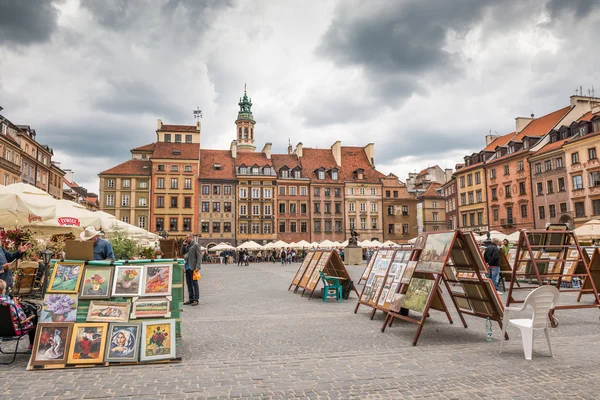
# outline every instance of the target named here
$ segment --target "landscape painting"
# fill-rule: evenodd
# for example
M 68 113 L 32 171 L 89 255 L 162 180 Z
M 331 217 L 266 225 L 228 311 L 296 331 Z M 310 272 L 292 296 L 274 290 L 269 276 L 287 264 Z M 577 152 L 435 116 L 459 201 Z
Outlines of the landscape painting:
M 449 252 L 450 251 L 455 234 L 455 232 L 444 232 L 440 233 L 432 233 L 428 234 L 424 247 L 419 258 L 416 270 L 417 272 L 438 273 L 442 273 L 443 268 Z
M 413 311 L 422 313 L 424 310 L 429 296 L 432 290 L 434 282 L 433 280 L 428 279 L 412 278 L 407 290 L 405 299 L 402 303 L 402 307 L 409 309 Z
M 132 306 L 131 319 L 142 318 L 166 318 L 170 317 L 170 301 L 166 298 L 154 298 L 148 299 L 142 298 L 134 302 Z

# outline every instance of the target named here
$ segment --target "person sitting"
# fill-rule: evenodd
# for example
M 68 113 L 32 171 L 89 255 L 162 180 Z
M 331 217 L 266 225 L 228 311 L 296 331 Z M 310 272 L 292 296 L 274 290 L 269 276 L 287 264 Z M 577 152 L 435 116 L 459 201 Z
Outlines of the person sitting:
M 31 315 L 27 316 L 18 299 L 12 299 L 6 294 L 7 286 L 5 281 L 0 279 L 0 305 L 9 307 L 14 330 L 16 335 L 20 336 L 27 333 L 29 337 L 29 344 L 28 348 L 32 349 L 35 337 L 35 333 L 37 326 L 37 315 L 34 311 L 30 311 Z

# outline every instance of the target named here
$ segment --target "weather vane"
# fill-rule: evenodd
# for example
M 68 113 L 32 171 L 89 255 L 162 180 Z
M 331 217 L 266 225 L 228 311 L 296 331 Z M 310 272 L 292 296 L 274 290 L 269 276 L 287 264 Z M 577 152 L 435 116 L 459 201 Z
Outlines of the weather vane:
M 193 113 L 194 117 L 197 121 L 202 118 L 202 112 L 198 106 L 197 109 L 193 110 Z

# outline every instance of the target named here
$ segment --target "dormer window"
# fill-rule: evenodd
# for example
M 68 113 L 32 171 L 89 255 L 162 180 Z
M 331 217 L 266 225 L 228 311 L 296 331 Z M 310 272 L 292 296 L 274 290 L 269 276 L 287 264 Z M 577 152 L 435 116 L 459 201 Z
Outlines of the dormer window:
M 529 142 L 526 138 L 523 142 L 523 147 L 524 149 L 528 149 L 529 147 Z
M 258 175 L 259 173 L 259 168 L 257 167 L 252 167 L 252 174 L 254 175 Z
M 265 167 L 263 170 L 263 174 L 266 175 L 271 175 L 271 168 L 269 167 Z
M 331 176 L 332 180 L 338 180 L 338 171 L 334 169 L 335 170 L 331 170 Z
M 355 178 L 355 179 L 359 180 L 363 180 L 364 178 L 364 171 L 363 169 L 359 169 L 354 172 Z
M 247 174 L 247 167 L 243 166 L 239 168 L 239 173 L 242 174 Z
M 173 149 L 172 154 L 177 156 L 180 155 L 181 155 L 181 154 L 180 150 L 174 150 Z
M 325 178 L 325 171 L 321 170 L 319 170 L 318 173 L 318 179 L 320 180 L 324 180 Z
M 281 178 L 289 178 L 289 170 L 285 168 L 283 168 L 280 170 L 280 174 Z
M 214 164 L 213 165 L 214 170 L 221 170 L 221 164 L 216 163 Z
M 300 170 L 296 170 L 293 172 L 294 178 L 299 179 L 301 176 L 301 172 Z

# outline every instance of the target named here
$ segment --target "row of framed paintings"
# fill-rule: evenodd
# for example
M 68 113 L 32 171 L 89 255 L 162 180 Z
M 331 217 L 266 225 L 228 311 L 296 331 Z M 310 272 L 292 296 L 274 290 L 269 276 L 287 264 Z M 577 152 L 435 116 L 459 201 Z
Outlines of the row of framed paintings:
M 105 301 L 91 300 L 89 304 L 86 320 L 88 322 L 128 322 L 129 319 L 148 318 L 167 318 L 171 316 L 171 302 L 169 297 L 164 297 L 158 298 L 152 297 L 150 298 L 138 298 L 132 302 L 128 299 L 125 301 Z M 62 294 L 45 294 L 40 317 L 40 322 L 75 322 L 77 318 L 77 311 L 79 303 L 76 295 L 60 293 Z
M 58 323 L 38 323 L 35 340 L 30 361 L 31 367 L 58 365 L 72 365 L 113 363 L 164 360 L 176 358 L 175 326 L 175 319 L 151 320 L 140 323 L 72 323 L 68 322 Z
M 79 294 L 79 299 L 108 299 L 112 297 L 171 296 L 173 265 L 155 263 L 143 265 L 102 266 L 86 265 L 82 262 L 57 262 L 54 267 L 50 281 L 48 285 L 47 293 Z

